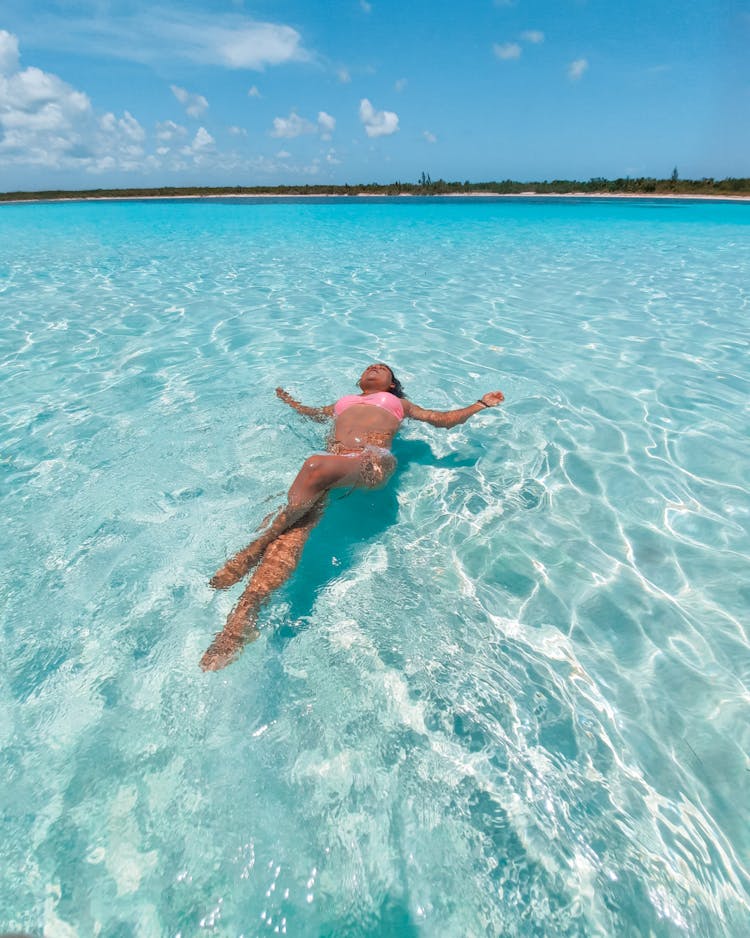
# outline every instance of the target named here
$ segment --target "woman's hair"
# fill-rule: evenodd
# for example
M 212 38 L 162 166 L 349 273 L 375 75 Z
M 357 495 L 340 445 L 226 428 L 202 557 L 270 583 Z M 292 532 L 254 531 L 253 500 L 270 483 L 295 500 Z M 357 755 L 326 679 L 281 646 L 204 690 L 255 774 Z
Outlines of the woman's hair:
M 391 366 L 386 363 L 381 363 L 386 365 L 389 369 L 391 373 L 394 385 L 390 393 L 399 398 L 405 398 L 405 394 L 402 386 L 400 381 L 395 375 Z

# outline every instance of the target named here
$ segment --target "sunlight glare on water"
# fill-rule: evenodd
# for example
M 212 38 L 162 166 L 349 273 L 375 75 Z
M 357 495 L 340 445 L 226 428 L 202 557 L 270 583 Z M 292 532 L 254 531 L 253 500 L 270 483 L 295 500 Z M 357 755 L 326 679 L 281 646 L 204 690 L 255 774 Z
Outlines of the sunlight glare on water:
M 0 679 L 4 859 L 0 871 L 0 926 L 55 935 L 741 936 L 750 933 L 750 635 L 750 424 L 747 325 L 750 309 L 750 205 L 674 201 L 355 200 L 260 203 L 249 200 L 5 205 L 0 208 L 0 488 L 4 659 Z M 415 403 L 447 410 L 501 387 L 507 403 L 449 432 L 407 422 L 393 447 L 400 466 L 386 490 L 337 495 L 308 543 L 297 574 L 261 615 L 261 637 L 226 671 L 203 675 L 197 662 L 239 594 L 212 592 L 207 579 L 281 501 L 301 461 L 324 445 L 325 429 L 298 416 L 274 397 L 277 384 L 315 406 L 352 392 L 361 368 L 374 359 L 391 363 Z

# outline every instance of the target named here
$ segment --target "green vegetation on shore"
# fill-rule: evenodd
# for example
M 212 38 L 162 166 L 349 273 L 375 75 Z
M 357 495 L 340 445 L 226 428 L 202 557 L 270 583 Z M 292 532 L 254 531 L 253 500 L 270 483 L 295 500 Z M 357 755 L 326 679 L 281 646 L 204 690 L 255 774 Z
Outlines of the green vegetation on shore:
M 750 178 L 738 178 L 687 180 L 678 178 L 676 169 L 668 180 L 644 177 L 609 180 L 597 176 L 587 181 L 557 180 L 538 182 L 518 182 L 511 180 L 499 182 L 448 182 L 441 179 L 433 181 L 423 173 L 418 183 L 395 182 L 388 184 L 251 186 L 217 187 L 175 187 L 83 190 L 74 191 L 56 190 L 0 193 L 0 201 L 45 200 L 99 198 L 192 197 L 241 195 L 246 196 L 276 195 L 289 196 L 356 196 L 361 194 L 386 196 L 407 195 L 420 196 L 483 193 L 508 195 L 533 193 L 538 195 L 569 194 L 573 193 L 619 195 L 672 195 L 677 196 L 708 195 L 717 197 L 728 196 L 750 196 Z

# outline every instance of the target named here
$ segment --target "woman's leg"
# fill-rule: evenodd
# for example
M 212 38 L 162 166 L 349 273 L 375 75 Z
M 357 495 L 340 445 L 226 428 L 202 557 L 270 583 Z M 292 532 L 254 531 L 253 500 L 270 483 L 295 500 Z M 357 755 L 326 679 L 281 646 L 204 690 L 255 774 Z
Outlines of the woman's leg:
M 329 489 L 349 485 L 357 485 L 360 481 L 362 457 L 358 455 L 339 455 L 319 454 L 306 460 L 289 490 L 287 503 L 276 515 L 263 533 L 250 544 L 227 561 L 225 565 L 211 578 L 210 585 L 217 589 L 226 589 L 238 582 L 259 560 L 264 551 L 279 535 L 302 519 Z
M 315 505 L 298 521 L 280 535 L 266 548 L 261 560 L 248 585 L 227 620 L 224 629 L 218 634 L 201 659 L 200 666 L 203 670 L 218 670 L 230 663 L 247 643 L 252 641 L 260 635 L 255 627 L 258 612 L 267 598 L 290 577 L 296 567 L 310 533 L 322 516 L 325 505 L 325 499 L 319 499 Z

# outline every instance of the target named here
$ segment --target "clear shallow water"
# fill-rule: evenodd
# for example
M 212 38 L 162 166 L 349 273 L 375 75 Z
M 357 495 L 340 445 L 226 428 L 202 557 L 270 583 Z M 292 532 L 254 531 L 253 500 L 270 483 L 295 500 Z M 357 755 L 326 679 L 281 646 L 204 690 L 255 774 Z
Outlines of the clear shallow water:
M 0 703 L 4 855 L 0 870 L 0 925 L 68 935 L 744 935 L 750 931 L 750 559 L 750 373 L 747 362 L 750 267 L 750 205 L 678 202 L 117 203 L 5 206 L 0 211 L 0 481 L 3 650 Z M 301 460 L 322 443 L 323 431 L 278 403 L 272 390 L 281 383 L 308 403 L 329 403 L 346 392 L 372 358 L 391 362 L 416 403 L 446 409 L 500 386 L 508 402 L 450 432 L 408 424 L 394 446 L 400 467 L 388 490 L 336 499 L 308 544 L 298 574 L 266 609 L 262 636 L 228 671 L 204 676 L 196 663 L 238 595 L 212 593 L 206 579 L 280 500 Z

